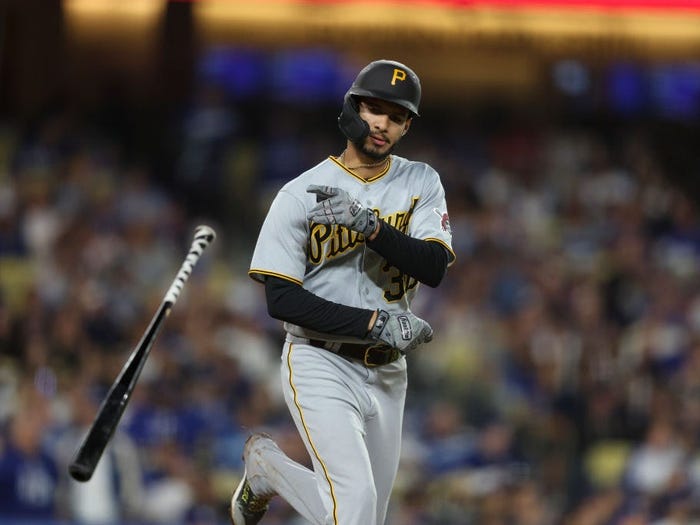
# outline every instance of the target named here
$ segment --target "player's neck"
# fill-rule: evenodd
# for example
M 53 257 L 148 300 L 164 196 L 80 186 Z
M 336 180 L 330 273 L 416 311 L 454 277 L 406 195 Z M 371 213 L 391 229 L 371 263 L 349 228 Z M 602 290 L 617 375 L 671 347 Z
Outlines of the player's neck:
M 339 155 L 339 160 L 344 167 L 364 179 L 368 179 L 376 175 L 385 169 L 389 161 L 389 156 L 379 160 L 372 159 L 364 155 L 360 155 L 358 151 L 352 148 L 347 148 Z

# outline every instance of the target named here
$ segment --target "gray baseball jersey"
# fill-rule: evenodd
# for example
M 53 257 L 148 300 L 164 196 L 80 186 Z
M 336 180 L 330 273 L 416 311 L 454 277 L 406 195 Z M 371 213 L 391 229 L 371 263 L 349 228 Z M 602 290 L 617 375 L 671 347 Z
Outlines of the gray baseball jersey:
M 306 213 L 316 204 L 315 195 L 306 192 L 306 188 L 312 184 L 340 187 L 357 197 L 364 206 L 375 211 L 384 221 L 412 237 L 441 243 L 450 252 L 450 261 L 455 260 L 451 245 L 451 233 L 444 192 L 438 173 L 427 164 L 392 155 L 385 171 L 366 181 L 345 168 L 336 157 L 330 157 L 286 184 L 278 193 L 271 206 L 261 229 L 248 273 L 254 279 L 264 281 L 265 276 L 276 276 L 299 284 L 309 291 L 327 300 L 350 306 L 369 309 L 381 308 L 393 313 L 408 311 L 418 285 L 417 281 L 386 262 L 383 257 L 366 246 L 362 235 L 339 225 L 308 224 Z M 285 322 L 285 329 L 294 335 L 329 340 L 348 340 L 328 334 L 320 334 Z

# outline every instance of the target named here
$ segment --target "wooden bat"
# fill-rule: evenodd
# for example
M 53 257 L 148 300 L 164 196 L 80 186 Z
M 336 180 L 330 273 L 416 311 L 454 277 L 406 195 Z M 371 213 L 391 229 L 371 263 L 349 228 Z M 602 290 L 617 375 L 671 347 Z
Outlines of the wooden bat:
M 208 226 L 202 225 L 197 227 L 191 247 L 179 271 L 138 344 L 133 350 L 102 403 L 69 468 L 70 475 L 77 481 L 84 482 L 91 478 L 105 448 L 112 436 L 131 397 L 134 388 L 149 354 L 152 345 L 197 262 L 206 248 L 216 237 L 214 230 Z

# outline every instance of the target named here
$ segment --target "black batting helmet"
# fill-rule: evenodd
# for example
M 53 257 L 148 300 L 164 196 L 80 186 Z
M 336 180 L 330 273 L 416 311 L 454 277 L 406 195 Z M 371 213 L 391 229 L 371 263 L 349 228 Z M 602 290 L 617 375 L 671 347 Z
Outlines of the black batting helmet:
M 377 98 L 395 103 L 407 109 L 414 115 L 419 115 L 418 109 L 421 97 L 421 87 L 419 79 L 415 72 L 405 65 L 399 62 L 390 60 L 377 60 L 364 67 L 359 73 L 346 95 L 353 95 Z
M 345 96 L 343 108 L 338 120 L 340 129 L 351 141 L 356 142 L 363 140 L 367 135 L 366 123 L 357 115 L 357 105 L 352 96 L 371 97 L 389 101 L 405 108 L 414 116 L 418 116 L 421 96 L 421 87 L 419 78 L 413 70 L 400 62 L 382 59 L 370 63 L 360 71 Z

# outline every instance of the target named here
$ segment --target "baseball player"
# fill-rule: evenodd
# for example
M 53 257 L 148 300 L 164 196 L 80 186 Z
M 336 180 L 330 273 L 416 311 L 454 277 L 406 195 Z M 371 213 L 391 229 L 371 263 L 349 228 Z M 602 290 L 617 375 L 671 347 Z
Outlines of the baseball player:
M 246 471 L 230 502 L 233 525 L 259 524 L 273 496 L 281 496 L 313 525 L 383 525 L 399 461 L 404 403 L 407 386 L 406 355 L 433 337 L 431 325 L 411 312 L 410 304 L 421 282 L 433 288 L 440 283 L 454 257 L 444 191 L 438 173 L 428 165 L 392 154 L 419 112 L 421 88 L 418 76 L 407 66 L 395 61 L 377 60 L 363 68 L 346 94 L 338 123 L 347 140 L 343 153 L 328 158 L 286 184 L 277 194 L 264 220 L 252 258 L 249 276 L 264 284 L 269 314 L 283 321 L 286 333 L 281 362 L 281 376 L 286 403 L 312 461 L 313 471 L 289 459 L 269 436 L 258 433 L 251 435 L 242 450 Z

